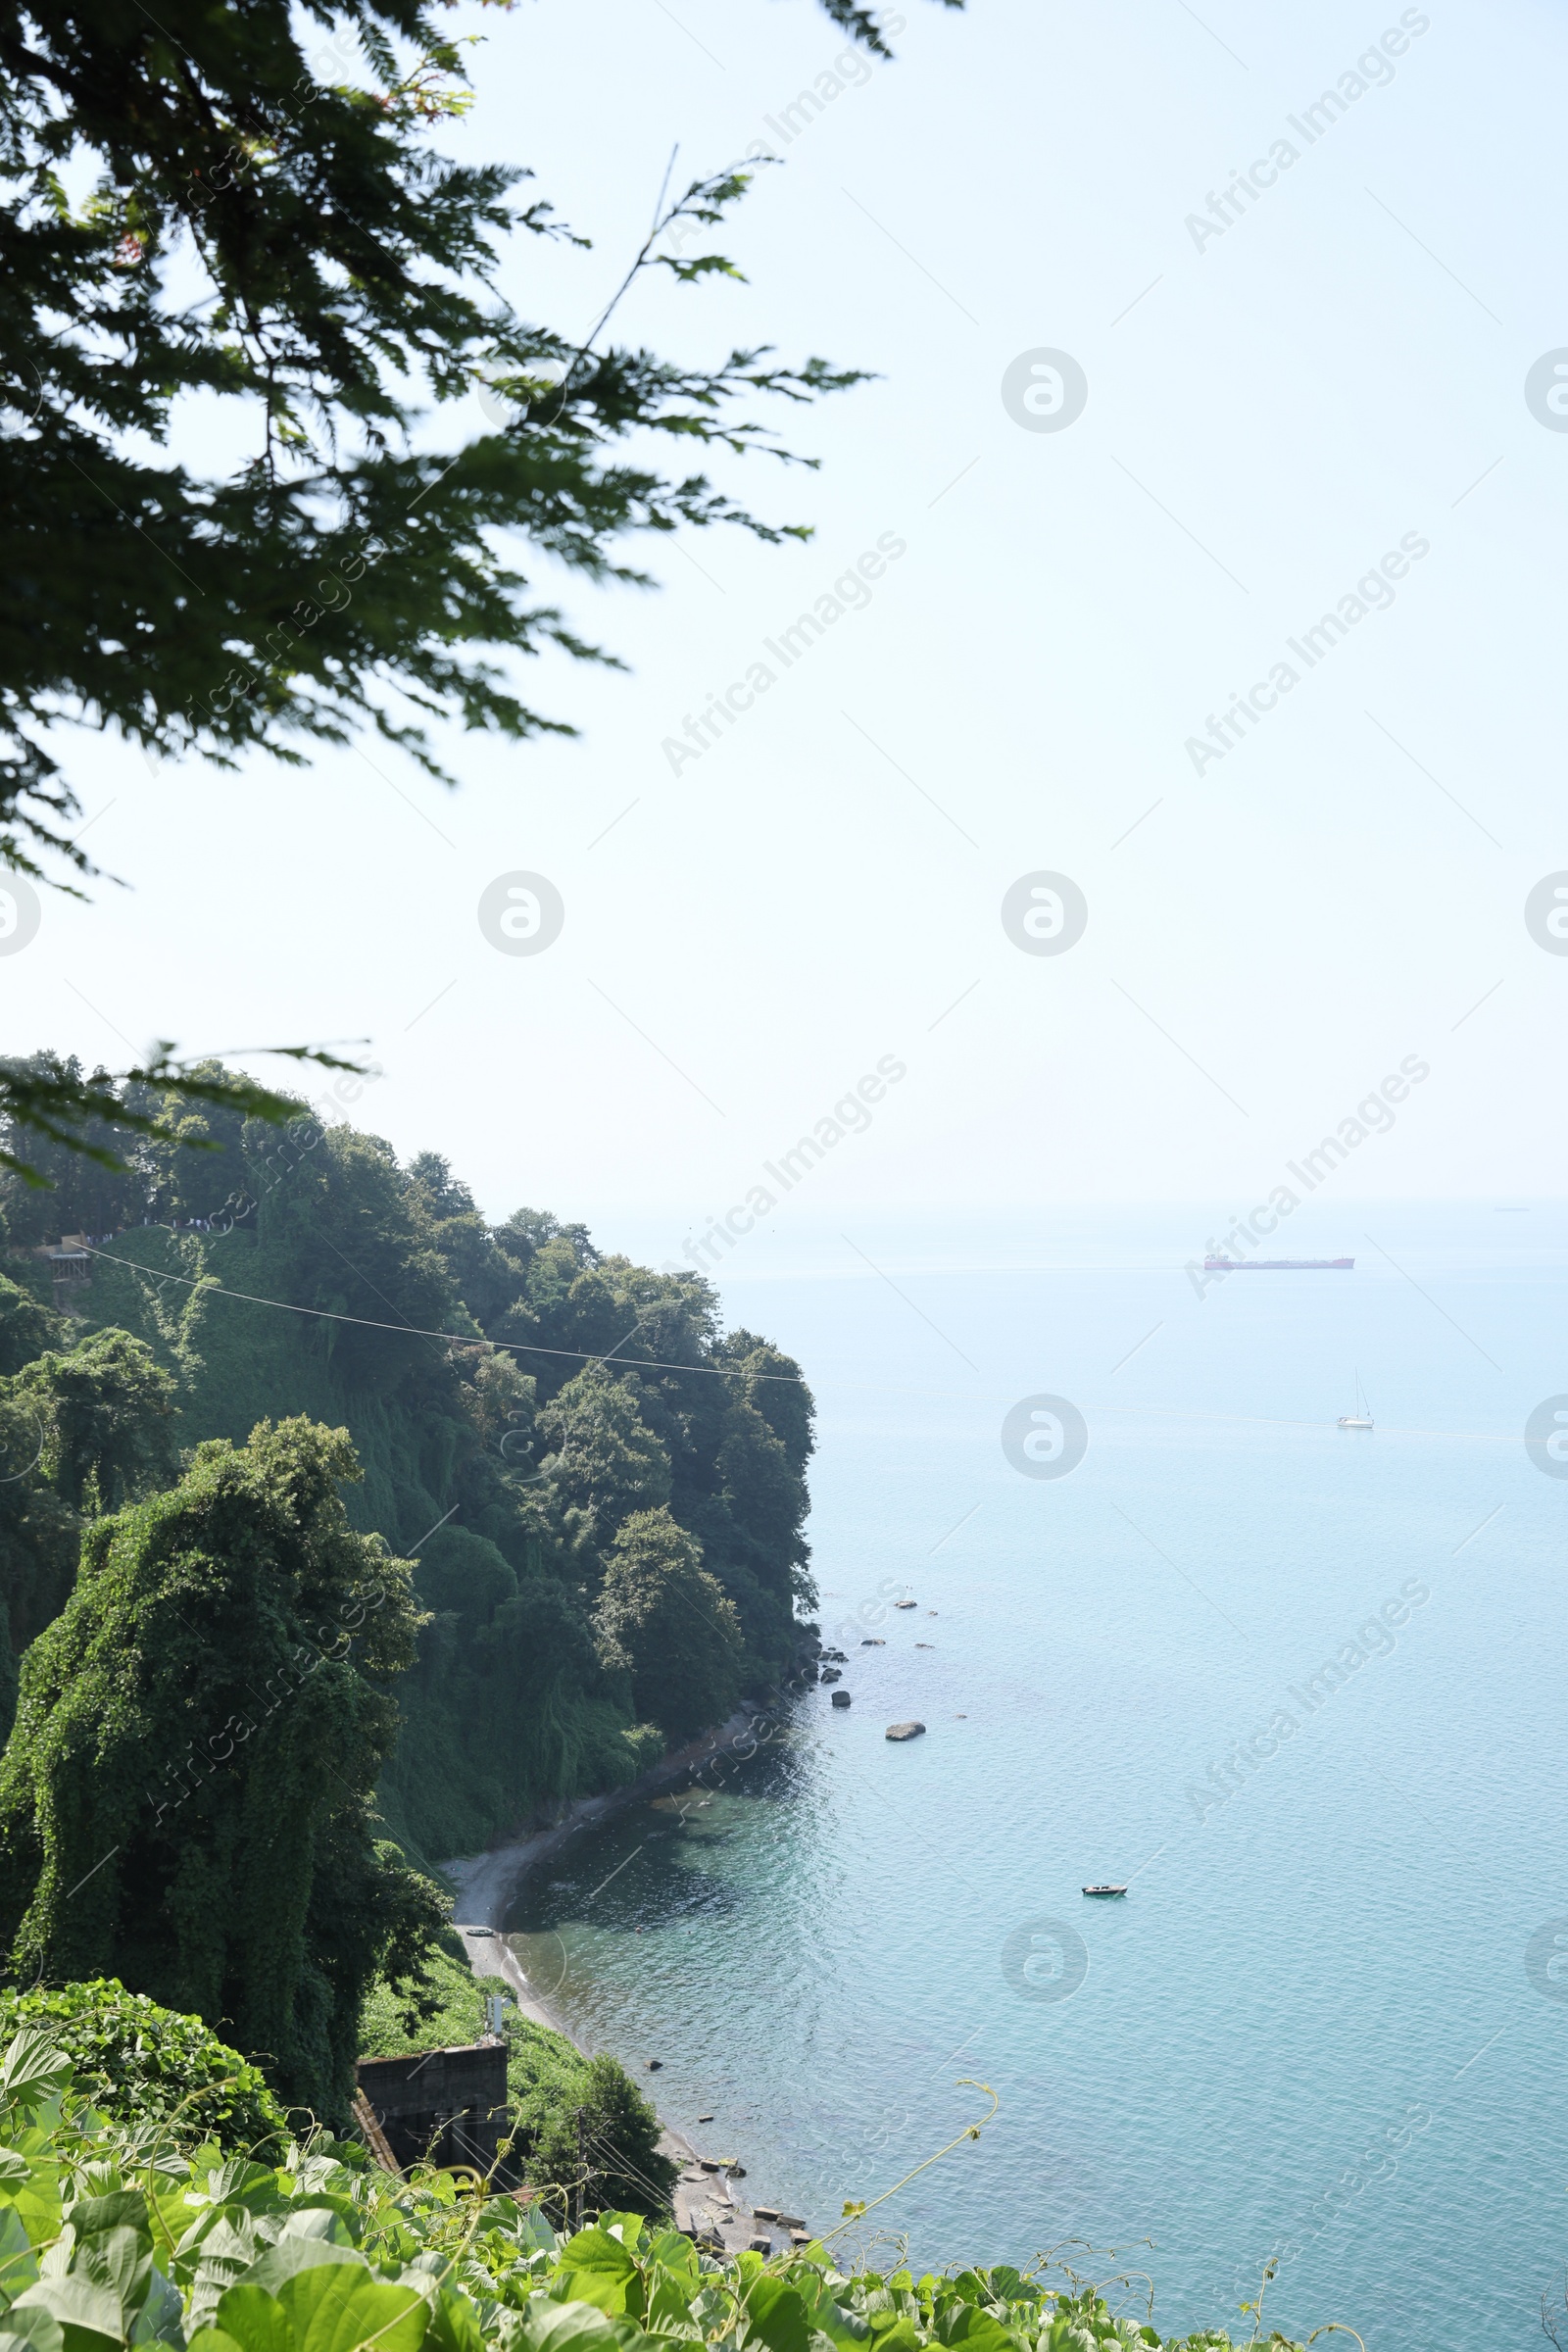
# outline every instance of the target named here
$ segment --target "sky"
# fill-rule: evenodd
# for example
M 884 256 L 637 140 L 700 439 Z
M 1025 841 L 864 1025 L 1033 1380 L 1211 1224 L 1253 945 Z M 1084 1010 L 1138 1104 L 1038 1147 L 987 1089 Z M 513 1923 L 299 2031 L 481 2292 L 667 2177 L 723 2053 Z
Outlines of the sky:
M 1344 1139 L 1331 1189 L 1367 1200 L 1536 1200 L 1562 1192 L 1561 1049 L 1568 960 L 1548 919 L 1568 864 L 1560 710 L 1568 428 L 1568 304 L 1562 292 L 1564 16 L 1542 6 L 1322 0 L 1311 10 L 1175 0 L 977 0 L 961 13 L 911 0 L 887 18 L 896 63 L 866 61 L 808 0 L 524 0 L 509 15 L 460 4 L 478 96 L 454 149 L 523 164 L 591 251 L 515 240 L 500 282 L 525 316 L 585 331 L 644 238 L 674 149 L 676 181 L 774 148 L 724 242 L 747 281 L 639 279 L 612 331 L 696 364 L 756 343 L 871 370 L 873 382 L 771 420 L 817 470 L 723 460 L 716 476 L 772 520 L 810 522 L 812 540 L 771 549 L 725 529 L 630 546 L 659 587 L 601 590 L 526 565 L 624 672 L 532 662 L 525 688 L 579 739 L 519 748 L 447 733 L 450 794 L 383 745 L 318 755 L 310 769 L 156 764 L 111 736 L 60 736 L 104 879 L 84 906 L 46 894 L 36 935 L 0 961 L 10 1050 L 46 1044 L 121 1067 L 158 1036 L 277 1075 L 262 1044 L 364 1038 L 381 1072 L 352 1112 L 406 1152 L 438 1148 L 498 1217 L 521 1202 L 679 1235 L 741 1202 L 809 1135 L 811 1214 L 1010 1216 L 1068 1203 L 1261 1203 L 1327 1136 Z M 534 907 L 551 912 L 536 952 L 508 953 L 495 908 Z M 739 681 L 735 717 L 697 752 L 686 726 Z M 476 395 L 464 433 L 494 429 Z

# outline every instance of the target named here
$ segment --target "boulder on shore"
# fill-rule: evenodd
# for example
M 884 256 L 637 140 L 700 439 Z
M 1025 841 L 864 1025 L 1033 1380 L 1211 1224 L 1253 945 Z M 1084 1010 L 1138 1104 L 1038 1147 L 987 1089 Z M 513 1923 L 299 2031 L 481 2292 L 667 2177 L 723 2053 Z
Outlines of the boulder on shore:
M 889 1740 L 905 1740 L 924 1734 L 926 1728 L 923 1723 L 916 1721 L 908 1721 L 892 1725 L 887 1728 L 885 1736 Z

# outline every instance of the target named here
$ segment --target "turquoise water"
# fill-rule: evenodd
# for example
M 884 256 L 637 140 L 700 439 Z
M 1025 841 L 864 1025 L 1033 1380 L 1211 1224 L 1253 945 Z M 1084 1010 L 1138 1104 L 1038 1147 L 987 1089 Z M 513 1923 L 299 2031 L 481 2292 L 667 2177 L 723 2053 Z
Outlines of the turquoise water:
M 641 1807 L 549 1865 L 510 1921 L 520 1956 L 583 2036 L 628 2061 L 660 2057 L 659 2105 L 707 2151 L 744 2157 L 749 2194 L 828 2227 L 847 2197 L 874 2197 L 985 2112 L 995 2091 L 996 2119 L 878 2210 L 917 2262 L 1028 2259 L 1076 2239 L 1081 2272 L 1148 2271 L 1162 2326 L 1231 2323 L 1270 2255 L 1284 2253 L 1266 2316 L 1291 2331 L 1345 2320 L 1377 2351 L 1540 2343 L 1540 2304 L 1568 2262 L 1567 2002 L 1530 1945 L 1567 1910 L 1564 1482 L 1540 1473 L 1520 1438 L 1531 1409 L 1568 1387 L 1568 1218 L 1559 1208 L 1344 1211 L 1292 1248 L 1357 1254 L 1353 1276 L 1234 1276 L 1199 1299 L 1181 1268 L 1210 1229 L 1189 1217 L 1058 1218 L 1016 1230 L 855 1228 L 884 1281 L 834 1237 L 760 1248 L 722 1286 L 730 1318 L 774 1333 L 805 1364 L 820 1407 L 811 1530 L 825 1638 L 849 1651 L 847 1713 L 813 1687 L 714 1795 Z M 998 1433 L 1010 1405 L 1044 1391 L 1080 1406 L 1091 1442 L 1070 1475 L 1036 1481 L 1009 1466 Z M 1372 1436 L 1338 1431 L 1358 1371 L 1378 1421 Z M 1208 1768 L 1262 1733 L 1222 1801 Z M 1084 1882 L 1131 1881 L 1125 1902 L 1085 1901 Z M 889 1744 L 885 1725 L 913 1715 L 928 1736 Z M 1343 1680 L 1303 1686 L 1330 1659 Z

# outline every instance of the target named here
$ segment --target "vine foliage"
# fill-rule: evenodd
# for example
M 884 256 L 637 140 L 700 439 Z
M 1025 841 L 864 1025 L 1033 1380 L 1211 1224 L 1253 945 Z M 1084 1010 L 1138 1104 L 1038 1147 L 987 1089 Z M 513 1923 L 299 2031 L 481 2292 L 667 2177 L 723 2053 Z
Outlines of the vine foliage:
M 204 1443 L 177 1486 L 88 1527 L 74 1594 L 23 1659 L 17 1727 L 0 1762 L 0 1935 L 16 1976 L 60 1981 L 116 1976 L 161 2002 L 223 2027 L 291 2102 L 341 2117 L 351 2096 L 360 2002 L 377 1971 L 407 1979 L 445 1918 L 442 1898 L 377 1835 L 371 1792 L 398 1732 L 391 1680 L 412 1661 L 419 1620 L 408 1564 L 349 1527 L 338 1486 L 359 1476 L 348 1435 L 301 1419 L 258 1426 L 247 1444 Z

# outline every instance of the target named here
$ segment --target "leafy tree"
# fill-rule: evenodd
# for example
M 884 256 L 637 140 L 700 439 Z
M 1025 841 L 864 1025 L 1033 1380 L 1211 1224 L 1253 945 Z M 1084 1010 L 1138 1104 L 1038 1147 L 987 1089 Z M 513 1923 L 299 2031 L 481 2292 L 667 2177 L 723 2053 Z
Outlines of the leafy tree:
M 662 1508 L 635 1513 L 619 1528 L 606 1572 L 596 1622 L 606 1654 L 630 1672 L 637 1716 L 657 1722 L 673 1740 L 689 1738 L 726 1718 L 740 1692 L 741 1624 L 720 1584 L 703 1568 L 701 1546 Z
M 0 1379 L 17 1371 L 62 1337 L 63 1320 L 25 1290 L 7 1277 L 0 1274 Z M 0 1238 L 4 1233 L 4 1221 L 0 1217 Z
M 493 1543 L 454 1524 L 439 1530 L 422 1544 L 414 1579 L 419 1599 L 432 1611 L 456 1615 L 471 1627 L 488 1624 L 501 1604 L 517 1593 L 517 1575 Z
M 790 1469 L 803 1480 L 814 1446 L 814 1407 L 809 1390 L 801 1379 L 799 1363 L 768 1342 L 744 1329 L 734 1330 L 714 1348 L 719 1360 L 742 1369 L 746 1377 L 735 1388 L 760 1415 L 783 1445 Z
M 8 1393 L 17 1403 L 37 1408 L 43 1433 L 42 1471 L 72 1510 L 93 1514 L 112 1510 L 172 1478 L 174 1467 L 172 1428 L 175 1383 L 145 1343 L 117 1328 L 90 1333 L 70 1353 L 45 1352 L 11 1380 Z
M 18 1659 L 24 1648 L 65 1607 L 75 1576 L 80 1533 L 80 1519 L 63 1501 L 40 1469 L 47 1433 L 45 1420 L 35 1405 L 0 1392 L 0 1736 L 9 1736 L 17 1707 Z
M 525 1270 L 539 1250 L 550 1240 L 564 1239 L 578 1266 L 587 1267 L 596 1264 L 599 1258 L 586 1227 L 580 1223 L 562 1224 L 551 1212 L 534 1210 L 524 1207 L 514 1212 L 494 1233 L 497 1245 Z
M 128 1206 L 147 1198 L 142 1164 L 154 1141 L 176 1140 L 198 1152 L 222 1150 L 221 1137 L 201 1130 L 201 1120 L 172 1136 L 170 1104 L 239 1113 L 276 1126 L 298 1116 L 296 1100 L 208 1061 L 181 1061 L 167 1042 L 151 1049 L 146 1065 L 116 1076 L 100 1066 L 87 1075 L 76 1058 L 41 1050 L 29 1056 L 0 1058 L 0 1171 L 6 1172 L 6 1200 L 17 1242 L 40 1241 L 64 1230 L 112 1231 L 128 1221 Z M 267 1049 L 291 1059 L 345 1071 L 361 1067 L 314 1046 Z M 0 854 L 4 853 L 5 760 L 0 754 Z M 0 367 L 4 364 L 4 294 L 0 289 Z M 0 436 L 0 479 L 4 475 L 10 444 Z M 61 1196 L 32 1201 L 30 1211 L 23 1206 L 27 1194 Z M 0 143 L 4 136 L 4 109 L 0 104 Z M 0 714 L 7 705 L 0 682 Z
M 499 1249 L 466 1186 L 453 1179 L 448 1161 L 438 1153 L 422 1152 L 409 1164 L 408 1179 L 423 1214 L 431 1245 L 442 1258 L 452 1284 L 481 1325 L 486 1325 L 513 1303 L 522 1287 L 520 1268 Z
M 341 1126 L 321 1134 L 314 1150 L 285 1166 L 286 1181 L 270 1182 L 270 1134 L 262 1141 L 268 1155 L 255 1179 L 260 1197 L 255 1228 L 262 1242 L 285 1247 L 295 1275 L 290 1303 L 318 1308 L 345 1320 L 318 1322 L 312 1344 L 351 1381 L 383 1391 L 445 1361 L 445 1345 L 425 1335 L 467 1328 L 481 1336 L 454 1292 L 446 1266 L 432 1243 L 417 1192 L 410 1189 L 388 1143 Z
M 564 2222 L 580 2183 L 586 2211 L 623 2210 L 654 2218 L 666 2218 L 678 2167 L 659 2151 L 661 2129 L 657 2113 L 614 2057 L 605 2052 L 585 2061 L 572 2054 L 528 2051 L 523 2061 L 531 2078 L 518 2111 L 527 2142 L 525 2170 L 555 2219 Z
M 407 1565 L 348 1527 L 338 1487 L 360 1473 L 346 1434 L 296 1421 L 259 1427 L 243 1449 L 220 1440 L 202 1446 L 180 1486 L 90 1528 L 76 1587 L 65 1610 L 24 1656 L 17 1727 L 0 1763 L 0 1931 L 12 1969 L 24 1979 L 117 1976 L 131 1988 L 227 2029 L 243 2051 L 260 2056 L 284 2098 L 341 2116 L 350 2094 L 360 1998 L 376 1972 L 407 1977 L 443 1918 L 439 1898 L 373 1837 L 371 1791 L 397 1733 L 392 1682 L 412 1660 L 417 1621 Z
M 82 1517 L 138 1496 L 172 1475 L 172 1380 L 142 1342 L 117 1329 L 89 1333 L 72 1351 L 47 1351 L 0 1382 L 0 1736 L 9 1733 L 15 1715 L 18 1656 L 65 1605 L 74 1580 Z M 37 1310 L 54 1334 L 62 1320 Z
M 550 1451 L 543 1462 L 555 1496 L 564 1508 L 565 1527 L 577 1547 L 594 1559 L 607 1547 L 616 1530 L 632 1512 L 646 1511 L 668 1501 L 671 1472 L 667 1454 L 640 1418 L 632 1390 L 598 1363 L 591 1363 L 569 1380 L 541 1418 Z
M 519 700 L 475 645 L 604 659 L 497 549 L 508 530 L 589 580 L 641 578 L 612 552 L 624 535 L 726 521 L 780 538 L 698 472 L 670 479 L 618 447 L 648 433 L 742 453 L 766 437 L 731 405 L 762 391 L 799 401 L 857 380 L 817 361 L 787 369 L 746 351 L 708 370 L 519 319 L 494 293 L 500 243 L 514 230 L 566 236 L 545 201 L 516 208 L 522 167 L 453 164 L 432 145 L 431 128 L 466 108 L 462 48 L 416 0 L 357 0 L 312 13 L 330 44 L 282 0 L 247 0 L 219 12 L 175 0 L 154 17 L 93 0 L 58 9 L 24 0 L 0 21 L 0 172 L 5 178 L 0 363 L 12 428 L 0 450 L 5 572 L 18 586 L 17 619 L 0 637 L 0 700 L 12 740 L 0 767 L 0 847 L 21 865 L 42 845 L 86 865 L 63 829 L 74 797 L 43 737 L 56 710 L 119 730 L 160 754 L 196 750 L 225 765 L 253 745 L 298 760 L 298 738 L 342 742 L 367 721 L 437 773 L 422 715 L 447 715 L 516 738 L 570 729 Z M 202 478 L 165 457 L 177 401 L 194 392 L 231 410 L 251 454 L 231 475 Z M 677 220 L 714 226 L 747 178 L 721 174 L 676 196 L 633 263 L 692 281 L 734 270 L 714 253 L 685 260 L 657 250 L 659 233 Z M 452 405 L 488 377 L 514 406 L 513 422 L 436 447 L 413 428 L 425 404 Z M 73 203 L 60 176 L 66 161 L 95 175 L 89 194 Z M 829 11 L 879 48 L 868 14 L 832 0 Z
M 757 394 L 802 403 L 859 380 L 815 359 L 789 368 L 753 350 L 697 369 L 635 348 L 597 348 L 614 303 L 586 336 L 519 318 L 493 291 L 502 243 L 515 229 L 577 242 L 540 199 L 518 210 L 522 166 L 460 166 L 435 151 L 431 129 L 467 107 L 462 48 L 419 0 L 352 0 L 298 12 L 284 0 L 170 0 L 157 15 L 111 0 L 14 0 L 0 18 L 0 554 L 13 600 L 0 628 L 0 859 L 36 875 L 43 853 L 93 870 L 70 824 L 78 803 L 48 738 L 61 721 L 116 730 L 160 757 L 195 753 L 226 768 L 255 747 L 298 764 L 301 741 L 346 742 L 366 724 L 441 775 L 424 722 L 445 718 L 517 739 L 575 730 L 518 698 L 495 651 L 608 661 L 509 558 L 508 536 L 588 582 L 647 582 L 619 542 L 687 525 L 736 524 L 770 542 L 805 529 L 760 520 L 698 471 L 667 476 L 645 457 L 650 441 L 743 454 L 771 440 L 747 410 Z M 29 1140 L 87 1151 L 104 1102 L 98 1079 L 0 1063 L 0 1101 Z M 721 256 L 662 253 L 659 239 L 677 223 L 713 229 L 749 182 L 744 172 L 695 181 L 666 205 L 623 281 L 662 266 L 686 283 L 738 271 Z M 167 455 L 180 402 L 209 401 L 247 452 L 233 471 L 205 478 Z M 435 437 L 422 425 L 488 380 L 512 413 L 498 429 Z M 163 1048 L 132 1077 L 201 1103 L 203 1081 Z M 873 15 L 851 0 L 822 0 L 831 18 L 885 55 Z M 253 1108 L 280 1119 L 279 1098 L 257 1088 Z

